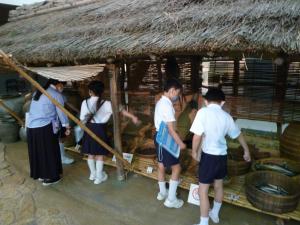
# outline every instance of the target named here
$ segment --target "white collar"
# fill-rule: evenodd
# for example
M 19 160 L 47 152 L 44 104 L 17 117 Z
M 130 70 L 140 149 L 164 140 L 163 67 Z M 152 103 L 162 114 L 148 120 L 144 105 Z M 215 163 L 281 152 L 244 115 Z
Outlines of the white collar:
M 206 107 L 213 108 L 222 108 L 221 105 L 213 103 L 211 103 Z
M 162 96 L 161 98 L 163 98 L 167 100 L 170 104 L 174 104 L 172 102 L 167 96 L 163 95 Z
M 57 90 L 56 86 L 52 84 L 50 84 L 50 87 L 56 90 Z

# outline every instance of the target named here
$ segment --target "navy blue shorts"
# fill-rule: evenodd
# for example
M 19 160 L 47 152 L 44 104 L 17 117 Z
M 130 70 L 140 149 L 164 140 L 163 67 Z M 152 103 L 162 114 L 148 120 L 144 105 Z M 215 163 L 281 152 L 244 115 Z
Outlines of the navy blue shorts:
M 201 159 L 199 165 L 199 169 L 198 173 L 199 177 L 199 182 L 205 184 L 210 184 L 214 182 L 214 180 L 224 179 L 227 174 L 227 155 L 212 155 L 202 152 L 201 157 Z
M 154 141 L 156 148 L 157 158 L 158 162 L 162 163 L 165 166 L 163 167 L 170 168 L 172 166 L 179 164 L 179 158 L 177 158 L 172 155 L 166 150 L 163 147 L 160 152 L 160 148 L 159 145 L 156 141 L 156 133 L 154 136 Z

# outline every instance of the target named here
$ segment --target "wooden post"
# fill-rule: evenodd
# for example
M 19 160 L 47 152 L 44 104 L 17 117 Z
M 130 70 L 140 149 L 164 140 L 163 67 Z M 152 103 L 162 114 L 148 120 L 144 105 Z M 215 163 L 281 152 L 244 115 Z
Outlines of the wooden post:
M 17 120 L 20 126 L 24 127 L 24 121 L 18 116 L 16 112 L 15 112 L 11 109 L 4 103 L 2 99 L 0 99 L 0 105 L 12 116 Z
M 288 74 L 289 66 L 289 61 L 288 57 L 285 53 L 281 53 L 277 56 L 281 59 L 282 59 L 282 63 L 279 65 L 277 65 L 276 83 L 275 86 L 275 98 L 279 103 L 279 109 L 277 123 L 277 135 L 279 139 L 281 135 L 282 126 L 282 123 L 284 119 L 283 117 L 284 111 L 284 104 L 286 92 L 286 87 Z
M 195 93 L 199 93 L 199 89 L 202 85 L 202 78 L 199 73 L 200 67 L 202 68 L 202 57 L 198 56 L 193 56 L 191 60 L 191 73 L 192 91 Z
M 237 100 L 239 84 L 240 70 L 240 60 L 237 58 L 235 58 L 234 61 L 233 82 L 233 93 L 234 99 L 232 103 L 231 101 L 231 112 L 234 117 L 237 117 L 237 105 L 236 105 L 238 101 Z
M 18 66 L 17 66 L 15 62 L 11 59 L 1 50 L 0 51 L 0 56 L 6 64 L 16 71 L 23 77 L 39 90 L 46 96 L 47 96 L 52 103 L 56 106 L 72 120 L 78 125 L 87 133 L 99 144 L 112 153 L 115 154 L 116 158 L 123 162 L 126 167 L 130 170 L 132 170 L 133 169 L 131 165 L 125 160 L 124 160 L 122 155 L 120 155 L 117 151 L 113 149 L 102 140 L 79 120 L 67 110 L 50 95 L 49 94 L 42 86 L 33 79 L 22 69 Z
M 120 71 L 118 66 L 114 64 L 113 64 L 109 66 L 110 87 L 111 100 L 113 112 L 113 120 L 114 124 L 113 128 L 114 138 L 114 146 L 117 151 L 121 156 L 122 154 L 122 145 L 120 127 L 119 111 L 119 107 L 117 91 L 117 79 Z M 118 180 L 121 180 L 120 181 L 125 179 L 124 172 L 123 164 L 118 160 L 117 161 L 117 170 Z

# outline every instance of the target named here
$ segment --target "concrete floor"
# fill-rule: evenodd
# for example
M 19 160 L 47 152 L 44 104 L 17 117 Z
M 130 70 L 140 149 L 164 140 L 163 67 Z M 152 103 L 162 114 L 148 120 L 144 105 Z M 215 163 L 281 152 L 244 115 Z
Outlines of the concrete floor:
M 162 203 L 156 200 L 156 196 L 158 188 L 156 181 L 134 174 L 130 174 L 127 182 L 120 182 L 116 180 L 115 168 L 106 167 L 109 177 L 108 181 L 99 185 L 94 185 L 88 178 L 88 169 L 85 161 L 81 160 L 79 155 L 68 153 L 76 159 L 76 164 L 64 166 L 64 176 L 62 181 L 54 186 L 44 187 L 37 181 L 29 180 L 37 185 L 33 195 L 37 209 L 56 208 L 67 216 L 67 218 L 70 222 L 65 224 L 79 224 L 88 225 L 92 224 L 111 225 L 150 225 L 154 224 L 165 225 L 190 225 L 199 222 L 199 207 L 187 203 L 180 209 L 168 209 L 164 207 Z M 233 206 L 228 204 L 224 204 L 221 211 L 220 218 L 221 220 L 220 225 L 272 225 L 276 224 L 276 218 L 249 210 Z M 26 143 L 19 142 L 12 144 L 7 144 L 6 153 L 7 161 L 19 172 L 28 179 L 29 171 L 27 149 Z M 180 197 L 186 201 L 188 193 L 186 190 L 179 190 Z M 286 224 L 295 225 L 300 223 L 295 221 L 287 221 Z

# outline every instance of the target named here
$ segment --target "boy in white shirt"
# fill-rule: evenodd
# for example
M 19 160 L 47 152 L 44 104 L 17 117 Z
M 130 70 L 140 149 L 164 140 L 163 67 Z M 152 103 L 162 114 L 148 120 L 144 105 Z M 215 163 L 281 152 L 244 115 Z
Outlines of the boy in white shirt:
M 179 159 L 173 156 L 163 148 L 160 150 L 158 145 L 156 141 L 156 133 L 154 139 L 156 147 L 158 158 L 158 176 L 159 192 L 157 196 L 158 201 L 165 200 L 164 205 L 169 208 L 181 208 L 184 202 L 176 197 L 176 192 L 179 182 L 179 177 L 181 169 L 179 162 Z M 157 132 L 162 121 L 166 123 L 168 127 L 169 134 L 174 138 L 175 142 L 179 145 L 181 150 L 186 148 L 185 144 L 184 144 L 175 130 L 175 111 L 173 107 L 173 103 L 179 99 L 179 95 L 182 89 L 182 86 L 178 80 L 174 79 L 169 79 L 165 84 L 164 89 L 164 93 L 160 100 L 156 103 L 154 119 L 156 131 Z M 171 168 L 172 169 L 172 173 L 169 185 L 169 192 L 166 188 L 165 175 L 165 168 Z
M 223 198 L 223 180 L 227 173 L 227 145 L 225 137 L 227 135 L 233 139 L 238 139 L 244 150 L 244 161 L 251 161 L 251 159 L 248 147 L 241 132 L 234 122 L 233 118 L 226 112 L 222 108 L 225 102 L 225 95 L 222 90 L 215 88 L 210 88 L 204 97 L 206 107 L 199 110 L 197 114 L 190 130 L 194 134 L 192 148 L 192 155 L 195 160 L 199 161 L 199 186 L 200 208 L 200 221 L 199 225 L 207 225 L 210 217 L 214 223 L 219 223 L 219 210 L 220 210 Z M 210 206 L 208 196 L 209 185 L 213 183 L 214 186 L 215 196 L 213 208 L 209 211 Z

